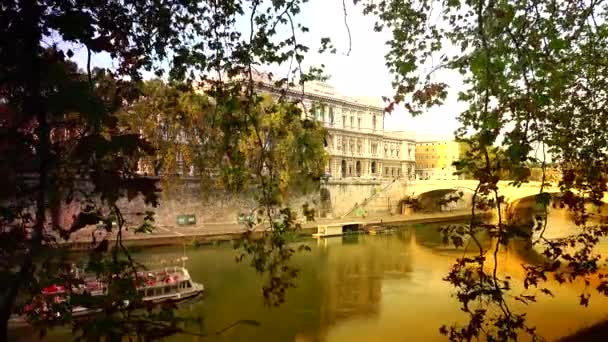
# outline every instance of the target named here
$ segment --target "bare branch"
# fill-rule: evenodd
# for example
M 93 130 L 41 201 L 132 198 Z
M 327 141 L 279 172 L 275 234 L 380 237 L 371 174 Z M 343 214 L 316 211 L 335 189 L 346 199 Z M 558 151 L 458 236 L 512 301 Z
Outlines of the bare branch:
M 343 17 L 345 26 L 347 30 L 348 36 L 348 50 L 345 55 L 348 56 L 350 55 L 352 48 L 352 41 L 351 32 L 348 24 L 347 17 L 347 12 L 345 0 L 342 0 L 343 10 Z

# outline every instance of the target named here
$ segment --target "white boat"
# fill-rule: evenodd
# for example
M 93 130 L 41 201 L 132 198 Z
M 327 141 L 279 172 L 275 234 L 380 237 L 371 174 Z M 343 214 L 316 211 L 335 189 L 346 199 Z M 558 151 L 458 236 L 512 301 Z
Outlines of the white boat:
M 182 267 L 169 267 L 161 269 L 142 272 L 137 272 L 137 279 L 142 284 L 136 288 L 141 297 L 144 303 L 178 302 L 198 296 L 204 291 L 204 286 L 192 280 L 186 268 Z M 32 309 L 42 319 L 52 320 L 56 314 L 58 319 L 60 314 L 50 312 L 49 307 L 46 303 L 60 303 L 66 300 L 67 289 L 60 285 L 53 285 L 43 289 L 41 297 L 45 299 L 43 304 L 38 306 L 31 304 L 24 307 L 21 313 L 11 315 L 8 323 L 10 327 L 16 327 L 28 325 Z M 73 293 L 89 293 L 93 296 L 102 296 L 107 294 L 107 288 L 105 283 L 93 277 L 86 277 L 80 286 L 72 288 Z M 72 317 L 77 318 L 100 312 L 100 309 L 92 309 L 76 305 L 72 310 Z M 129 306 L 127 300 L 123 305 Z

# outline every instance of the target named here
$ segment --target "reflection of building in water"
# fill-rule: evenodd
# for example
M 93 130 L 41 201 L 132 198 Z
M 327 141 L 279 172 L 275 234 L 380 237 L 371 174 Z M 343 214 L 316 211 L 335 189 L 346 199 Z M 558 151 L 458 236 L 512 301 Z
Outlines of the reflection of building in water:
M 322 253 L 326 259 L 321 276 L 323 290 L 321 304 L 321 326 L 328 327 L 340 320 L 361 316 L 376 315 L 379 311 L 383 278 L 403 278 L 408 276 L 412 269 L 410 256 L 407 249 L 408 231 L 398 232 L 404 236 L 402 241 L 392 236 L 359 236 L 359 243 L 345 244 L 338 246 L 329 245 Z
M 434 250 L 434 251 L 443 253 L 452 251 L 458 253 L 463 253 L 463 247 L 457 247 L 450 243 L 446 244 L 443 238 L 443 233 L 439 230 L 442 228 L 448 228 L 448 226 L 454 227 L 461 226 L 468 223 L 463 222 L 461 223 L 437 224 L 431 224 L 418 227 L 412 229 L 412 232 L 415 237 L 415 242 L 418 246 Z M 486 231 L 481 231 L 475 234 L 477 240 L 485 250 L 492 246 L 492 240 Z M 463 237 L 465 245 L 467 245 L 470 238 L 466 236 Z

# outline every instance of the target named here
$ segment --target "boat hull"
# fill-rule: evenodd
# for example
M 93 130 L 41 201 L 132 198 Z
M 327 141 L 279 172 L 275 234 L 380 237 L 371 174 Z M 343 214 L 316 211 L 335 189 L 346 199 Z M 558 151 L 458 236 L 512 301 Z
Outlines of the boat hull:
M 204 292 L 204 285 L 193 282 L 191 290 L 178 293 L 173 293 L 165 295 L 152 297 L 147 297 L 143 298 L 143 302 L 157 305 L 164 303 L 179 303 L 196 297 L 200 295 Z M 16 328 L 27 327 L 31 325 L 30 323 L 24 315 L 15 315 L 17 314 L 11 316 L 8 322 L 8 327 L 13 329 Z M 101 309 L 90 309 L 82 307 L 80 307 L 73 309 L 72 314 L 75 320 L 88 317 L 101 312 Z

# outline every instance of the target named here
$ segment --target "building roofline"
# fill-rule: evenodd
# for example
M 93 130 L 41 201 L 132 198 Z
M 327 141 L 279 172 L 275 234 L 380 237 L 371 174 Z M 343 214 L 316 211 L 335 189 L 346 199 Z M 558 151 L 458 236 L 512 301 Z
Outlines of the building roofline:
M 426 140 L 418 141 L 417 139 L 416 143 L 430 143 L 451 142 L 458 142 L 455 140 Z
M 311 92 L 307 92 L 305 87 L 303 93 L 301 90 L 297 90 L 290 88 L 278 88 L 271 84 L 261 81 L 257 81 L 257 87 L 264 88 L 272 92 L 277 93 L 285 92 L 287 94 L 294 96 L 303 96 L 325 100 L 325 101 L 339 103 L 344 105 L 348 105 L 353 107 L 362 108 L 375 111 L 380 112 L 384 115 L 385 109 L 384 107 L 352 101 L 341 97 L 333 97 L 329 95 L 322 94 Z M 341 94 L 335 94 L 339 96 Z

